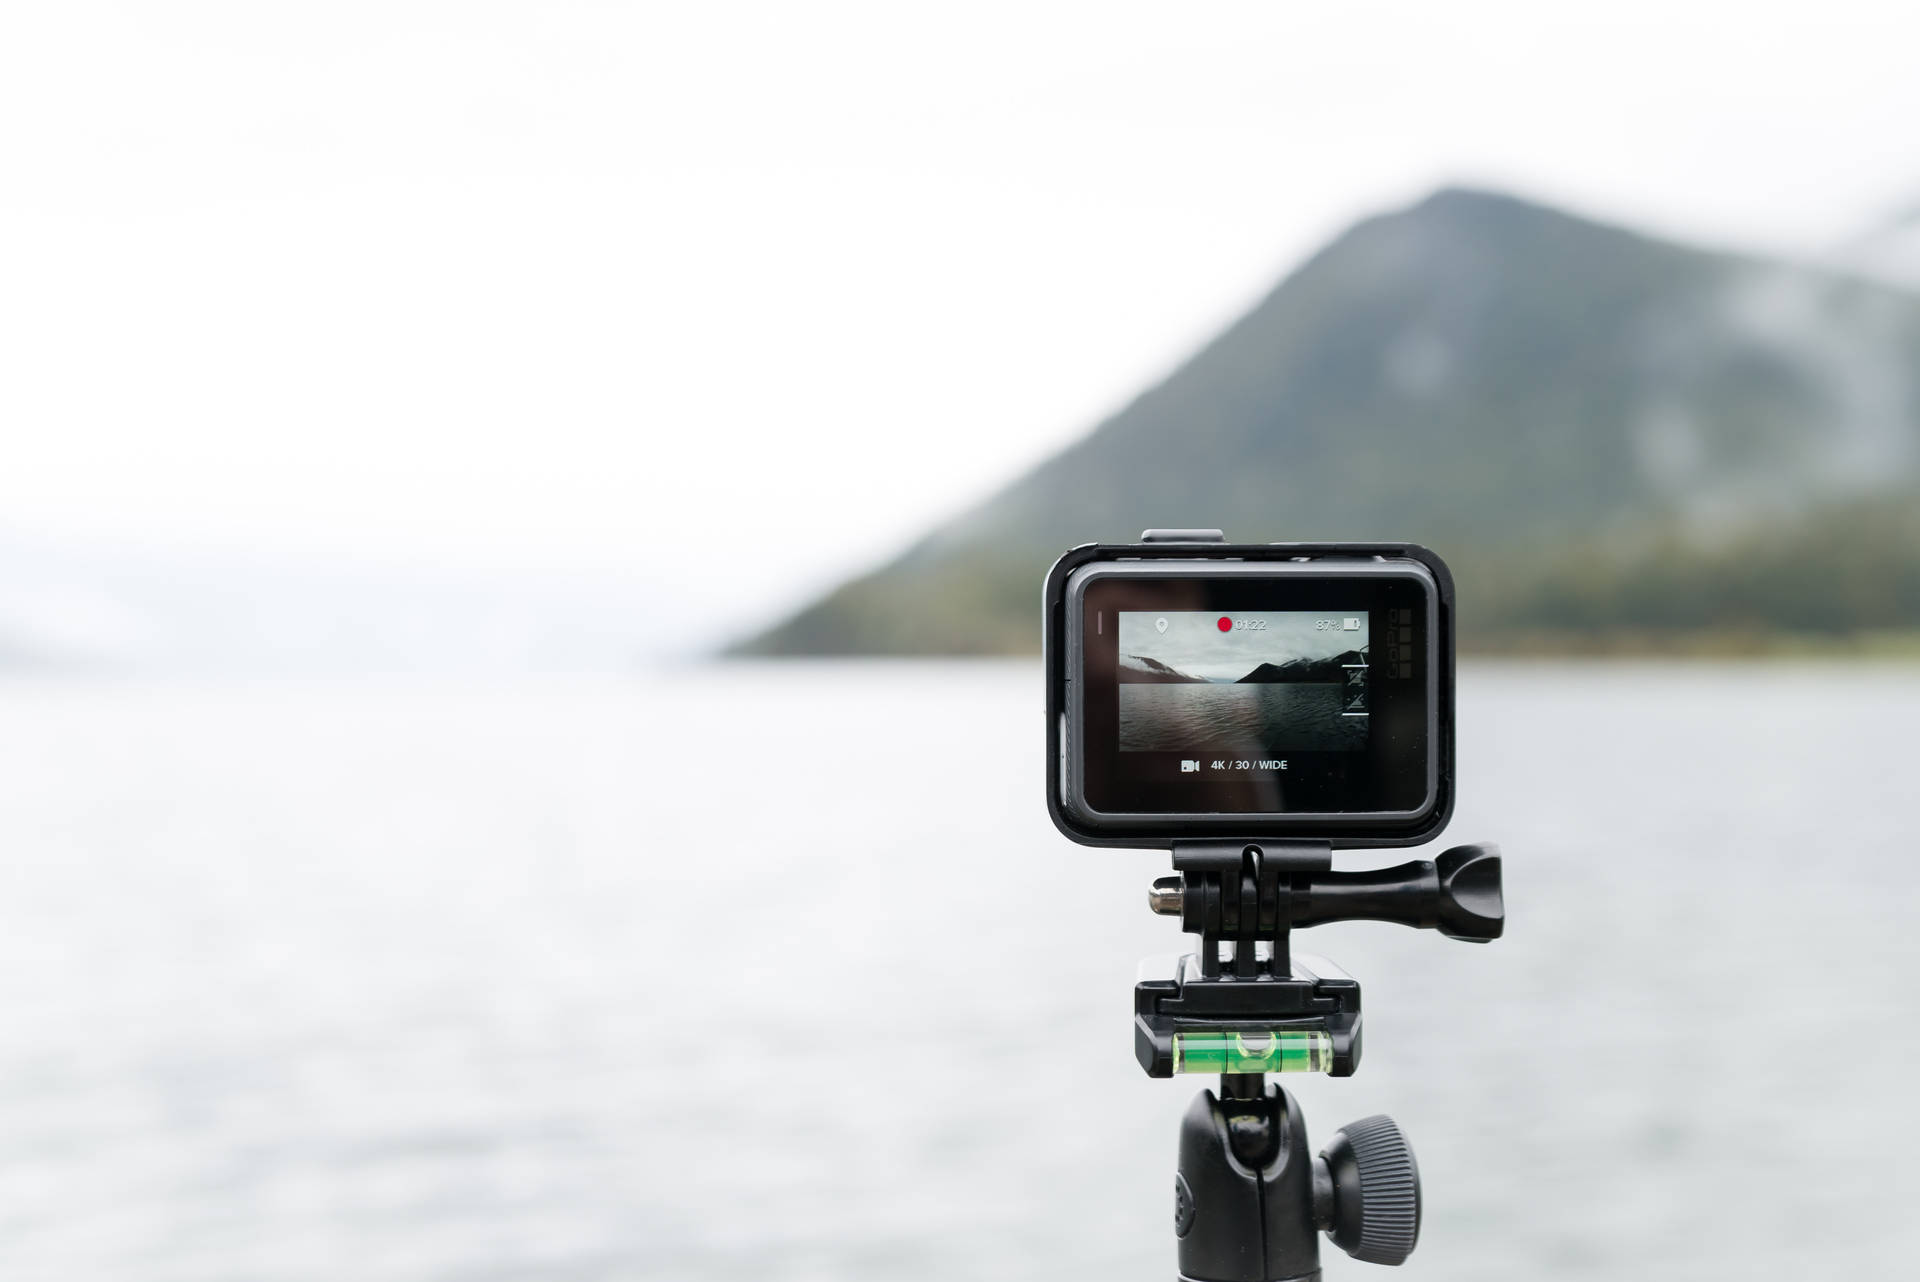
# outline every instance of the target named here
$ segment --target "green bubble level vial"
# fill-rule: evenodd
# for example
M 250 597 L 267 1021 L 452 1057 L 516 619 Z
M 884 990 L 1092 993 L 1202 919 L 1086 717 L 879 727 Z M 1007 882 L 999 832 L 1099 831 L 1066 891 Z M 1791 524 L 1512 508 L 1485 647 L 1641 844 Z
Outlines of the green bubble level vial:
M 1218 1074 L 1330 1072 L 1333 1060 L 1332 1039 L 1325 1030 L 1312 1028 L 1265 1028 L 1192 1031 L 1177 1031 L 1173 1037 L 1173 1072 L 1178 1073 Z

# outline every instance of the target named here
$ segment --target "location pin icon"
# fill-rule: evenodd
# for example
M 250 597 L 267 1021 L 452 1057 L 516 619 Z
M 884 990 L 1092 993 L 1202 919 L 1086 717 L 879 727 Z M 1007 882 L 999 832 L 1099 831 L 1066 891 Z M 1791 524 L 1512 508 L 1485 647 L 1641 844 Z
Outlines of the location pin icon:
M 1167 631 L 1169 624 L 1168 618 L 1163 617 L 1158 617 L 1155 621 L 1155 628 L 1158 633 L 1163 634 Z

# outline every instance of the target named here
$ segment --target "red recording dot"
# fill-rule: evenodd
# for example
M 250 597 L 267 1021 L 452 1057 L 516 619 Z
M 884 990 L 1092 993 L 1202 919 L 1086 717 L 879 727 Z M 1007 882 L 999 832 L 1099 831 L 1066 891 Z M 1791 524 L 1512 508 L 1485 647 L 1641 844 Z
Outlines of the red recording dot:
M 1223 616 L 1218 619 L 1217 625 L 1219 630 L 1226 633 L 1232 629 L 1232 621 L 1228 616 Z

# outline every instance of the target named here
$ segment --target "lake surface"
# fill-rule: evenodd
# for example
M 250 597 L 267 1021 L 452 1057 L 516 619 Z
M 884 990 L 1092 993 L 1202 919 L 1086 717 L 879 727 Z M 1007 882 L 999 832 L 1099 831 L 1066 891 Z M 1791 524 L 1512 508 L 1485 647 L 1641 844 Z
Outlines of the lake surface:
M 1143 901 L 1164 856 L 1078 849 L 1053 833 L 1041 806 L 1039 681 L 1026 664 L 698 668 L 626 680 L 505 686 L 0 683 L 0 1276 L 11 1282 L 446 1279 L 1151 1279 L 1172 1277 L 1170 1182 L 1177 1120 L 1200 1081 L 1149 1081 L 1131 1058 L 1130 989 L 1137 961 L 1183 942 Z M 1391 1111 L 1414 1140 L 1426 1186 L 1426 1223 L 1409 1279 L 1911 1277 L 1920 1251 L 1915 1007 L 1920 997 L 1920 876 L 1914 832 L 1920 670 L 1883 667 L 1470 667 L 1461 679 L 1461 798 L 1450 840 L 1498 839 L 1507 853 L 1509 937 L 1481 948 L 1380 924 L 1321 928 L 1298 937 L 1366 986 L 1367 1058 L 1355 1079 L 1294 1079 L 1317 1147 L 1343 1121 Z M 1327 1249 L 1328 1277 L 1391 1277 Z
M 1367 746 L 1368 718 L 1362 714 L 1347 715 L 1346 687 L 1329 683 L 1157 684 L 1118 683 L 1118 741 L 1121 751 L 1189 751 L 1254 756 L 1298 750 L 1359 750 Z

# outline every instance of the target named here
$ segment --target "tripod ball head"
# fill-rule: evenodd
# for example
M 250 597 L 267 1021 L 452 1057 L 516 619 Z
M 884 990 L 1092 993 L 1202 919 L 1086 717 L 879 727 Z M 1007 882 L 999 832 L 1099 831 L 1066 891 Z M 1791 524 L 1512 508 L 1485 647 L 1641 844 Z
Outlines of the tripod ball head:
M 1418 1241 L 1421 1211 L 1419 1179 L 1411 1147 L 1392 1119 L 1378 1115 L 1355 1121 L 1334 1135 L 1317 1158 L 1312 1155 L 1299 1105 L 1288 1092 L 1256 1073 L 1221 1078 L 1221 1095 L 1205 1092 L 1196 1097 L 1183 1120 L 1175 1194 L 1175 1226 L 1181 1282 L 1305 1282 L 1319 1278 L 1319 1232 L 1325 1231 L 1342 1250 L 1364 1262 L 1395 1266 L 1406 1261 Z
M 1420 1183 L 1413 1151 L 1394 1120 L 1384 1115 L 1374 1115 L 1349 1124 L 1336 1133 L 1314 1163 L 1314 1220 L 1340 1248 L 1359 1261 L 1399 1266 L 1417 1245 L 1420 1223 Z

